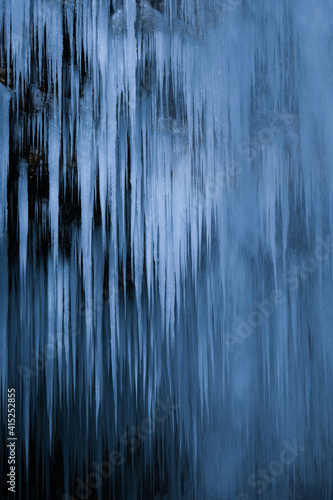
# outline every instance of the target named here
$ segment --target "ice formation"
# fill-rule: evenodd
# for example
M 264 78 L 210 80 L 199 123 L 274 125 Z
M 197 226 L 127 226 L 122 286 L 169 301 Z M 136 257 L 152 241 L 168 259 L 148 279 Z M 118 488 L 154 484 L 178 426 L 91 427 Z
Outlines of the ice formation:
M 263 499 L 332 498 L 332 401 L 333 359 L 332 320 L 332 175 L 333 141 L 332 5 L 326 0 L 281 1 L 259 0 L 2 0 L 0 22 L 0 283 L 2 447 L 5 451 L 7 386 L 17 389 L 18 466 L 17 489 L 22 499 L 78 498 L 77 486 L 115 449 L 126 458 L 99 488 L 90 487 L 90 498 L 143 498 L 245 500 L 256 498 L 261 483 Z M 257 471 L 277 460 L 284 444 L 295 441 L 306 449 L 264 481 Z M 139 448 L 132 452 L 122 436 L 148 419 L 149 432 L 138 438 Z M 151 428 L 158 403 L 175 405 L 168 418 Z

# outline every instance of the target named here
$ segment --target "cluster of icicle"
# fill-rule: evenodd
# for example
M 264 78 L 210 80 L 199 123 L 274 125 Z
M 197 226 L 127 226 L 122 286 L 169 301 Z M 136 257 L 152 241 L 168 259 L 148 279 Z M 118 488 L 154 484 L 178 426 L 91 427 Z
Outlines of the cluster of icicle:
M 140 440 L 140 448 L 121 465 L 122 498 L 141 498 L 145 487 L 166 498 L 251 499 L 259 487 L 247 479 L 280 455 L 284 440 L 306 446 L 295 462 L 265 484 L 262 499 L 300 498 L 304 492 L 320 491 L 323 499 L 332 496 L 332 389 L 333 363 L 331 259 L 317 260 L 318 237 L 326 242 L 332 232 L 333 84 L 332 8 L 327 1 L 223 0 L 61 0 L 2 0 L 0 20 L 0 161 L 0 325 L 1 387 L 4 416 L 7 386 L 18 388 L 19 463 L 27 478 L 32 457 L 43 462 L 40 490 L 32 498 L 52 498 L 49 458 L 61 442 L 63 477 L 58 494 L 75 495 L 76 477 L 86 480 L 93 462 L 100 463 L 111 450 L 121 449 L 120 435 L 148 418 L 152 423 L 157 400 L 176 404 L 175 413 Z M 272 309 L 272 292 L 278 289 L 283 297 Z

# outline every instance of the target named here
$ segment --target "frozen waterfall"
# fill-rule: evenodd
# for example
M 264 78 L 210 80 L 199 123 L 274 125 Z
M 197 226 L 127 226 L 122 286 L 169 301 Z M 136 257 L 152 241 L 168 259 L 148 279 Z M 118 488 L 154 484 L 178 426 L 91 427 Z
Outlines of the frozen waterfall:
M 16 498 L 31 500 L 115 499 L 298 500 L 333 498 L 333 333 L 333 280 L 333 3 L 321 0 L 0 0 L 0 272 L 1 446 L 2 494 L 7 498 L 7 388 L 16 388 Z

